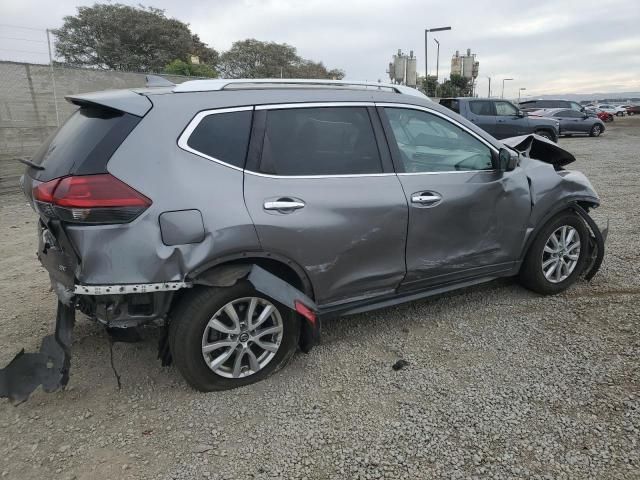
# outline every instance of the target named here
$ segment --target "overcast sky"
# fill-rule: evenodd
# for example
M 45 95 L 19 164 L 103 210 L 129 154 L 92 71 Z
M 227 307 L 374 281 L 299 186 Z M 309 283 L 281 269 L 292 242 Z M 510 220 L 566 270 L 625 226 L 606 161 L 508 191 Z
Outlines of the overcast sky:
M 503 78 L 515 78 L 506 84 L 505 97 L 516 97 L 519 88 L 527 88 L 526 93 L 533 96 L 545 94 L 640 91 L 640 0 L 538 0 L 534 1 L 442 0 L 183 0 L 154 0 L 147 2 L 120 0 L 124 3 L 134 5 L 141 3 L 165 9 L 167 15 L 185 21 L 204 41 L 218 50 L 228 49 L 233 41 L 249 38 L 288 43 L 296 47 L 300 56 L 323 61 L 328 67 L 345 69 L 348 79 L 387 80 L 386 68 L 393 54 L 400 48 L 406 52 L 413 49 L 418 58 L 419 74 L 424 72 L 424 29 L 450 25 L 453 30 L 429 35 L 429 69 L 435 75 L 436 55 L 434 36 L 440 41 L 440 78 L 449 73 L 450 59 L 455 50 L 465 51 L 470 47 L 480 63 L 479 93 L 486 96 L 489 75 L 492 79 L 492 93 L 499 96 Z M 47 61 L 44 33 L 10 27 L 21 26 L 41 29 L 61 26 L 63 16 L 76 13 L 76 5 L 91 5 L 94 1 L 72 0 L 3 0 L 0 5 L 0 59 Z

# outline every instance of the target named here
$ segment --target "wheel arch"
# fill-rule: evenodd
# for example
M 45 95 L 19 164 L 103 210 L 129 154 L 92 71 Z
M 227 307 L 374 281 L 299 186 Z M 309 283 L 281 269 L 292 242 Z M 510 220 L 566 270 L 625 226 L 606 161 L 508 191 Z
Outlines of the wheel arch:
M 552 218 L 561 213 L 568 210 L 575 211 L 579 215 L 575 207 L 577 205 L 587 212 L 593 208 L 597 208 L 600 204 L 598 197 L 580 196 L 572 196 L 564 198 L 541 216 L 536 226 L 531 230 L 524 243 L 520 256 L 520 263 L 524 259 L 532 244 L 539 233 Z
M 315 300 L 315 294 L 312 282 L 304 269 L 298 264 L 285 256 L 276 253 L 249 251 L 225 256 L 206 263 L 195 269 L 187 275 L 187 280 L 196 283 L 207 283 L 213 286 L 229 286 L 234 284 L 239 280 L 247 275 L 249 269 L 252 265 L 256 265 L 287 282 L 304 293 L 310 298 Z

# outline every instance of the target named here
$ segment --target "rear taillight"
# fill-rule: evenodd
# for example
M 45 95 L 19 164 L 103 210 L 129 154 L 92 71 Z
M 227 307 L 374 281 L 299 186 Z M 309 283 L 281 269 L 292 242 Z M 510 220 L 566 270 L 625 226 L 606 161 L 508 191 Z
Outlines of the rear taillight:
M 55 179 L 44 183 L 39 183 L 33 187 L 33 198 L 37 208 L 46 216 L 55 217 L 67 222 L 90 224 L 102 224 L 125 223 L 134 219 L 151 205 L 151 200 L 117 178 L 109 174 L 72 176 Z

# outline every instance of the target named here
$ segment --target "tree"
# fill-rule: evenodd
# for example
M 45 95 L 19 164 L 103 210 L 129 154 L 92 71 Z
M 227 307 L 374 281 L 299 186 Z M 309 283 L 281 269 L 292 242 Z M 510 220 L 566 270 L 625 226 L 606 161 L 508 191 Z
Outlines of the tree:
M 426 95 L 431 96 L 436 95 L 436 88 L 438 84 L 436 76 L 427 75 L 426 77 L 420 77 L 418 84 L 421 85 L 422 89 Z
M 463 97 L 471 95 L 471 83 L 468 79 L 460 75 L 452 74 L 449 79 L 438 86 L 438 96 L 443 97 Z
M 217 77 L 217 72 L 207 64 L 195 64 L 191 62 L 187 62 L 177 59 L 166 65 L 163 73 L 187 76 L 206 77 L 213 78 Z
M 188 25 L 178 20 L 166 17 L 163 10 L 144 6 L 135 7 L 119 4 L 96 4 L 91 7 L 78 7 L 77 15 L 64 17 L 63 26 L 53 32 L 57 36 L 56 55 L 64 59 L 64 63 L 75 66 L 86 66 L 95 68 L 147 72 L 158 72 L 175 59 L 188 60 L 192 54 L 198 55 L 205 64 L 214 67 L 218 59 L 217 52 L 203 43 L 197 35 L 191 32 Z
M 254 39 L 249 39 L 241 41 L 234 42 L 230 50 L 220 55 L 219 70 L 221 75 L 227 78 L 335 78 L 340 79 L 344 77 L 344 72 L 337 69 L 329 70 L 320 62 L 316 62 L 299 57 L 295 48 L 287 44 L 280 44 L 273 42 L 264 42 Z

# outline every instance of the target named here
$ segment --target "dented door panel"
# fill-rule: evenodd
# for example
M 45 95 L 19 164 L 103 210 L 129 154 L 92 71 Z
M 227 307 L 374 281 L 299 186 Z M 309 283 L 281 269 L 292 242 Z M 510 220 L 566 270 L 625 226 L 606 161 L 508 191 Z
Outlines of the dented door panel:
M 351 297 L 393 290 L 405 275 L 404 251 L 407 216 L 407 206 L 402 189 L 395 175 L 368 175 L 349 177 L 305 178 L 267 177 L 247 172 L 245 176 L 245 198 L 263 249 L 283 255 L 303 266 L 311 280 L 319 304 Z M 304 202 L 304 207 L 287 213 L 264 209 L 265 198 L 294 197 Z
M 519 168 L 511 172 L 486 171 L 427 174 L 400 174 L 399 178 L 408 196 L 413 192 L 426 191 L 438 192 L 442 199 L 437 205 L 428 208 L 410 202 L 407 247 L 407 275 L 404 285 L 438 284 L 468 277 L 486 275 L 510 269 L 518 259 L 531 207 L 527 179 Z

